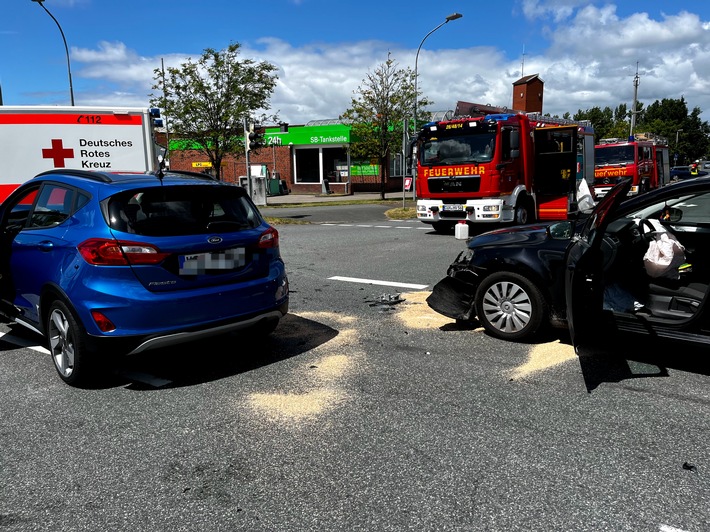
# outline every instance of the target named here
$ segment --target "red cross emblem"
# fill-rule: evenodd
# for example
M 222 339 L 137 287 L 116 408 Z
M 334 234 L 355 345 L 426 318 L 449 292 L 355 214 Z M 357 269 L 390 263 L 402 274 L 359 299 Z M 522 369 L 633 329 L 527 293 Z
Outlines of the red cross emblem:
M 52 139 L 51 141 L 52 147 L 42 149 L 43 158 L 49 159 L 53 159 L 54 168 L 65 168 L 65 158 L 74 158 L 74 150 L 70 148 L 64 148 L 61 139 Z

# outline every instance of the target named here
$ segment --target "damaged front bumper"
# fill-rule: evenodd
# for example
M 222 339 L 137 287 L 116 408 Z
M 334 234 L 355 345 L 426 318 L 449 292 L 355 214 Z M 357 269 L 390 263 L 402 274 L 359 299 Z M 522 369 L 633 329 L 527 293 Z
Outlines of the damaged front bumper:
M 474 302 L 478 284 L 469 282 L 461 277 L 454 277 L 449 275 L 437 283 L 426 300 L 427 304 L 435 311 L 450 318 L 461 321 L 472 321 L 476 315 Z M 469 277 L 478 278 L 471 272 L 467 272 Z

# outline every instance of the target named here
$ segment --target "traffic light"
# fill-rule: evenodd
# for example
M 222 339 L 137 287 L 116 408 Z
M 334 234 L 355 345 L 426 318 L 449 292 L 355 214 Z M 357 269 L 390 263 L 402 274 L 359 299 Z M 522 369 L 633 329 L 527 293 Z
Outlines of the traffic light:
M 264 136 L 262 131 L 254 130 L 250 131 L 248 136 L 249 140 L 249 150 L 257 150 L 264 146 Z
M 158 108 L 150 108 L 149 110 L 149 114 L 152 120 L 152 123 L 153 127 L 163 127 L 164 123 L 162 118 L 161 117 L 160 109 Z

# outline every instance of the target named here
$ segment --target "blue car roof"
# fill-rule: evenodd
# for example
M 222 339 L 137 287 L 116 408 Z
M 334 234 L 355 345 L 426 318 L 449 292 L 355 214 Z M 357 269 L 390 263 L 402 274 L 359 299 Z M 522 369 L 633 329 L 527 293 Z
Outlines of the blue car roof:
M 125 172 L 117 173 L 98 172 L 81 170 L 69 169 L 65 170 L 51 170 L 39 174 L 29 181 L 55 181 L 97 192 L 101 191 L 98 195 L 103 198 L 120 191 L 136 188 L 155 187 L 167 185 L 175 186 L 199 184 L 203 186 L 237 186 L 236 184 L 219 181 L 210 176 L 201 173 L 181 171 L 168 171 L 160 174 L 156 173 Z

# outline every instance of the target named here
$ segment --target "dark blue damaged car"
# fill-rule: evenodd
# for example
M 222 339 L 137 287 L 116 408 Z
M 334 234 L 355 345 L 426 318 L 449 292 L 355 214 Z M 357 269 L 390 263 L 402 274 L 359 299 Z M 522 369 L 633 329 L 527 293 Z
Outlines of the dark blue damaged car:
M 628 181 L 619 184 L 590 211 L 573 220 L 503 228 L 473 237 L 449 267 L 445 278 L 436 284 L 427 302 L 434 311 L 461 322 L 478 321 L 491 336 L 512 341 L 530 340 L 549 325 L 568 327 L 575 344 L 615 330 L 710 345 L 710 314 L 707 303 L 710 280 L 710 180 L 700 178 L 669 185 L 627 200 Z M 670 258 L 650 251 L 674 240 L 675 255 Z

